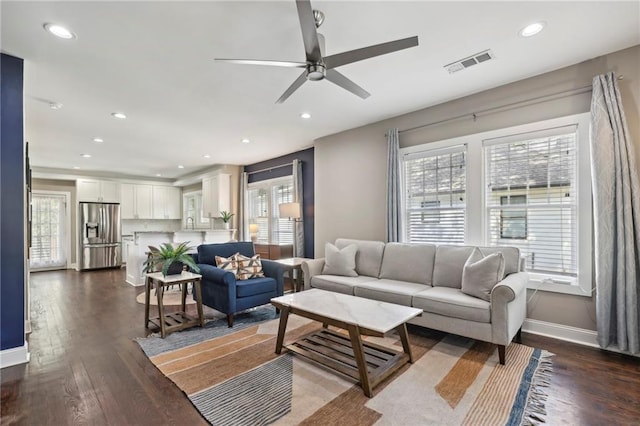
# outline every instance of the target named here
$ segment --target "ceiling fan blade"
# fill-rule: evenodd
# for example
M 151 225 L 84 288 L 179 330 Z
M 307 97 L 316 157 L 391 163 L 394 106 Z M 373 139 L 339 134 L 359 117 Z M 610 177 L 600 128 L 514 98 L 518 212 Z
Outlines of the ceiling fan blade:
M 366 47 L 328 56 L 323 59 L 327 70 L 358 61 L 394 52 L 400 50 L 416 46 L 418 45 L 418 36 L 407 38 L 379 44 Z
M 307 81 L 306 74 L 307 74 L 306 69 L 289 87 L 276 102 L 277 104 L 281 104 L 282 103 L 306 81 Z
M 283 67 L 306 68 L 307 64 L 306 63 L 296 62 L 283 61 L 263 60 L 239 59 L 231 59 L 215 58 L 215 61 L 219 61 L 238 64 L 259 65 L 272 66 Z
M 307 62 L 316 63 L 322 61 L 322 56 L 318 38 L 313 10 L 309 0 L 296 0 L 296 4 L 303 38 Z
M 342 74 L 335 70 L 327 70 L 325 78 L 333 83 L 358 96 L 363 99 L 367 98 L 371 95 L 367 91 L 362 88 L 346 77 Z

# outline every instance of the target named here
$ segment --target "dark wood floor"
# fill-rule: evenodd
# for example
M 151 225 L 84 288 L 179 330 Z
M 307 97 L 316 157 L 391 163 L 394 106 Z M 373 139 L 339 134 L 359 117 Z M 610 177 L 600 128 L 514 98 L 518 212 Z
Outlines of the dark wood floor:
M 107 270 L 84 273 L 69 271 L 32 273 L 31 293 L 32 333 L 29 337 L 30 364 L 6 368 L 1 371 L 1 424 L 58 425 L 121 425 L 172 424 L 191 425 L 206 424 L 182 392 L 153 366 L 133 340 L 146 334 L 143 326 L 144 306 L 135 302 L 135 295 L 143 290 L 124 283 L 124 270 Z M 585 425 L 640 424 L 640 359 L 611 353 L 524 333 L 523 343 L 555 352 L 554 368 L 547 406 L 549 424 Z

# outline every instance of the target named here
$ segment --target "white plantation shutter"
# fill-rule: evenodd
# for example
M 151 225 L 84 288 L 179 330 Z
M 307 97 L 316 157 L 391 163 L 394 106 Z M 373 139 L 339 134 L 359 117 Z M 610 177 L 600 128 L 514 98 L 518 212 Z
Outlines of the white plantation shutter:
M 287 177 L 253 183 L 249 184 L 248 195 L 248 223 L 258 225 L 257 243 L 268 243 L 293 244 L 293 221 L 286 218 L 279 218 L 279 204 L 293 201 L 293 184 L 292 177 Z
M 273 241 L 276 241 L 281 244 L 293 244 L 293 228 L 294 222 L 288 218 L 279 218 L 279 204 L 293 202 L 294 197 L 293 192 L 293 182 L 275 186 L 272 188 L 273 200 L 275 200 L 272 206 L 272 214 L 274 225 L 273 227 L 274 231 Z
M 466 145 L 459 145 L 450 148 L 407 154 L 403 157 L 404 215 L 404 225 L 405 241 L 416 243 L 463 244 L 465 239 L 466 181 Z
M 517 246 L 526 258 L 526 268 L 532 272 L 565 275 L 575 277 L 578 271 L 577 252 L 577 126 L 567 126 L 538 132 L 511 136 L 494 140 L 484 141 L 487 223 L 486 234 L 488 244 L 496 246 Z
M 65 195 L 43 194 L 34 193 L 32 199 L 31 207 L 32 211 L 32 240 L 30 254 L 30 266 L 35 269 L 40 268 L 48 268 L 65 267 L 67 262 L 65 226 L 66 216 Z

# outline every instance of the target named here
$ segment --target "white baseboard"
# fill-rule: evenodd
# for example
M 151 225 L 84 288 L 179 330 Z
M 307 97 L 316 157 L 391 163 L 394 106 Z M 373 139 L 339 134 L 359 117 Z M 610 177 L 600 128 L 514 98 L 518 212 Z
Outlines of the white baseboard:
M 78 268 L 77 263 L 71 263 L 70 265 L 69 263 L 68 269 L 78 270 Z
M 28 342 L 25 341 L 23 346 L 18 347 L 4 350 L 0 351 L 0 368 L 10 367 L 11 366 L 26 363 L 28 363 L 30 359 L 30 354 L 28 351 Z
M 597 341 L 597 333 L 596 331 L 579 328 L 532 319 L 525 319 L 522 327 L 522 331 L 534 334 L 540 335 L 587 346 L 599 348 Z

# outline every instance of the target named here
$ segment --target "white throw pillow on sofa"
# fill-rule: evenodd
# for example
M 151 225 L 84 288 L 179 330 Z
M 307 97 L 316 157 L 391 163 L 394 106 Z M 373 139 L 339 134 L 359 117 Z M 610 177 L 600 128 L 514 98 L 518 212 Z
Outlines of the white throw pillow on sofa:
M 341 249 L 330 243 L 326 243 L 325 248 L 325 263 L 322 272 L 323 275 L 334 275 L 355 277 L 359 275 L 355 270 L 356 264 L 355 260 L 358 248 L 355 244 L 351 244 Z
M 490 294 L 495 285 L 504 278 L 505 262 L 503 254 L 499 252 L 484 257 L 479 249 L 476 247 L 467 260 L 463 270 L 461 291 L 466 294 L 488 301 L 490 301 Z

